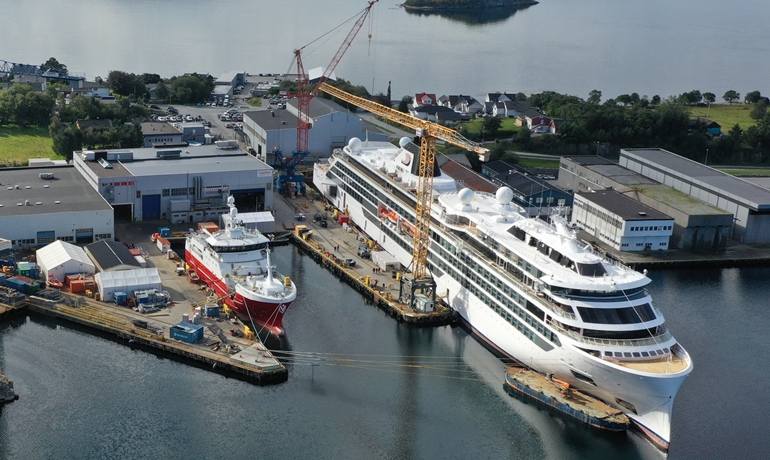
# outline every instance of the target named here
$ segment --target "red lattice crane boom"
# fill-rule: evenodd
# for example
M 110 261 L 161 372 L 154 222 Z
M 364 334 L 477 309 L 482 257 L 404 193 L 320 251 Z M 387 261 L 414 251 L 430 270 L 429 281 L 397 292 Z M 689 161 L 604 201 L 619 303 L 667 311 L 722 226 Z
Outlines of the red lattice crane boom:
M 297 149 L 295 154 L 305 155 L 309 152 L 308 144 L 309 130 L 312 126 L 311 119 L 309 113 L 310 103 L 312 99 L 317 93 L 320 84 L 328 80 L 336 67 L 358 33 L 372 8 L 379 0 L 369 0 L 368 5 L 362 12 L 355 23 L 340 47 L 324 71 L 318 82 L 311 89 L 304 67 L 302 60 L 301 53 L 305 46 L 294 51 L 296 61 L 298 77 L 297 82 L 298 114 L 297 137 Z

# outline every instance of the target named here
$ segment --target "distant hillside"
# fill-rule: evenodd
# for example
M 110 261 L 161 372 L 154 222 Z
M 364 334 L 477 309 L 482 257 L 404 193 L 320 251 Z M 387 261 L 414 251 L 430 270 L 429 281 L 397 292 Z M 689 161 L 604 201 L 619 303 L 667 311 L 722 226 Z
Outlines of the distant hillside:
M 438 11 L 477 9 L 503 7 L 522 7 L 537 4 L 538 2 L 534 0 L 405 0 L 403 7 L 409 10 Z

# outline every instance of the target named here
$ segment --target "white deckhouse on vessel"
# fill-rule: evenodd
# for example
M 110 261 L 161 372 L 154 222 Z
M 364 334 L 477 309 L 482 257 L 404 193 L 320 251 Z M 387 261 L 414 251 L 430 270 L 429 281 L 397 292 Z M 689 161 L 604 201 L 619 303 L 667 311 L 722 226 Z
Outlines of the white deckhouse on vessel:
M 692 361 L 683 347 L 674 339 L 645 287 L 650 283 L 649 277 L 595 254 L 587 244 L 579 242 L 563 217 L 554 214 L 550 223 L 523 215 L 524 211 L 510 203 L 513 191 L 503 186 L 495 195 L 463 189 L 458 192 L 456 181 L 435 169 L 429 268 L 437 286 L 436 291 L 458 313 L 478 338 L 506 355 L 542 372 L 551 374 L 625 412 L 654 443 L 667 450 L 670 440 L 670 419 L 675 395 L 692 368 Z M 408 229 L 413 228 L 419 148 L 404 137 L 399 148 L 384 142 L 366 142 L 354 138 L 327 161 L 314 166 L 314 184 L 330 203 L 346 212 L 362 230 L 407 267 L 411 262 L 413 241 Z

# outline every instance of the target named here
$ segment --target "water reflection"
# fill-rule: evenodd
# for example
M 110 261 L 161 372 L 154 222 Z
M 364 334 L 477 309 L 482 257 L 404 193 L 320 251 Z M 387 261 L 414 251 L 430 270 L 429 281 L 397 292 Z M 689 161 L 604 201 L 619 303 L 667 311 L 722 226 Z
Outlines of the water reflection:
M 450 20 L 450 21 L 462 23 L 471 26 L 479 26 L 497 23 L 505 21 L 514 15 L 517 11 L 529 8 L 531 5 L 517 7 L 505 6 L 480 9 L 458 10 L 432 11 L 410 10 L 406 8 L 406 12 L 411 15 L 422 16 L 439 16 Z

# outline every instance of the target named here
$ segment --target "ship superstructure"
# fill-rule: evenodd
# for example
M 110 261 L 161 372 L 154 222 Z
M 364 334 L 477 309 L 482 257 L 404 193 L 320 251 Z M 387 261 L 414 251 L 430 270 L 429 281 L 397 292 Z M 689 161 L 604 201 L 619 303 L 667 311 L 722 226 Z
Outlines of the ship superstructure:
M 437 287 L 436 292 L 458 313 L 477 337 L 504 354 L 545 373 L 549 373 L 625 412 L 655 443 L 666 449 L 670 440 L 670 418 L 675 394 L 692 368 L 692 360 L 667 329 L 662 313 L 655 307 L 646 287 L 651 281 L 643 274 L 604 258 L 576 238 L 564 217 L 555 214 L 547 221 L 526 217 L 523 210 L 510 203 L 514 193 L 504 186 L 494 194 L 457 189 L 455 180 L 438 172 L 433 179 L 434 191 L 431 218 L 431 241 L 428 265 Z M 415 162 L 420 149 L 403 139 L 399 148 L 387 143 L 364 143 L 354 138 L 348 146 L 335 152 L 328 161 L 314 166 L 314 183 L 333 205 L 349 214 L 354 222 L 406 267 L 411 261 L 416 179 Z

